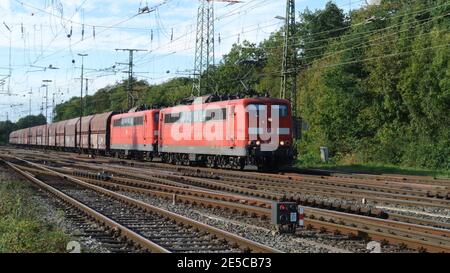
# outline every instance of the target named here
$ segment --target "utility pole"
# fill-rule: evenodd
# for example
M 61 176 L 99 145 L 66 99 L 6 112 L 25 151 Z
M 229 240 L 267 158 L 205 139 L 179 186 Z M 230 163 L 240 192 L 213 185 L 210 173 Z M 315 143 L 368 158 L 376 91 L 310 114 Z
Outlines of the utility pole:
M 52 82 L 52 80 L 42 80 L 43 83 L 44 81 L 43 87 L 47 88 L 46 89 L 45 102 L 45 115 L 47 125 L 48 123 L 48 83 Z
M 135 106 L 136 98 L 133 93 L 133 68 L 134 64 L 133 63 L 133 53 L 136 52 L 142 51 L 146 51 L 148 50 L 138 49 L 116 49 L 116 51 L 128 51 L 129 53 L 129 62 L 127 63 L 119 63 L 117 64 L 128 65 L 128 71 L 123 72 L 128 74 L 127 93 L 127 104 L 129 110 Z
M 88 56 L 88 54 L 84 54 L 78 53 L 78 56 L 80 56 L 82 60 L 81 71 L 81 78 L 80 83 L 81 81 L 80 96 L 80 114 L 79 131 L 80 137 L 79 141 L 80 153 L 82 149 L 82 147 L 81 149 L 82 134 L 81 132 L 82 128 L 83 107 L 83 85 L 84 67 L 84 57 Z
M 52 108 L 51 117 L 51 121 L 52 123 L 54 119 L 55 103 L 55 94 L 53 91 L 52 98 Z
M 85 86 L 86 85 L 85 95 L 87 98 L 88 94 L 88 83 L 89 79 L 86 78 L 85 80 L 86 80 Z
M 32 97 L 32 89 L 31 87 L 29 94 L 29 114 L 27 115 L 31 116 L 31 111 Z
M 88 81 L 90 80 L 86 78 L 85 81 L 86 81 L 85 84 L 85 99 L 86 97 L 85 102 L 85 108 L 87 108 L 88 103 L 87 105 L 88 90 Z
M 296 33 L 295 16 L 295 0 L 286 0 L 286 13 L 284 31 L 284 44 L 283 49 L 282 72 L 282 79 L 281 84 L 280 97 L 290 100 L 292 108 L 293 117 L 297 117 L 297 85 L 297 71 L 296 71 L 298 62 L 297 59 Z
M 83 94 L 84 98 L 84 104 L 83 109 L 86 109 L 87 108 L 87 104 L 88 88 L 88 84 L 89 80 L 90 80 L 92 79 L 84 78 L 85 82 L 85 93 Z M 81 78 L 74 78 L 77 80 L 81 80 Z
M 211 85 L 208 78 L 209 69 L 214 65 L 215 54 L 214 49 L 215 49 L 214 42 L 215 38 L 214 29 L 214 2 L 226 2 L 230 4 L 240 3 L 242 1 L 236 0 L 200 0 L 200 4 L 198 9 L 197 18 L 196 46 L 195 50 L 194 73 L 194 79 L 192 95 L 200 96 L 209 92 Z M 203 74 L 204 79 L 201 78 Z

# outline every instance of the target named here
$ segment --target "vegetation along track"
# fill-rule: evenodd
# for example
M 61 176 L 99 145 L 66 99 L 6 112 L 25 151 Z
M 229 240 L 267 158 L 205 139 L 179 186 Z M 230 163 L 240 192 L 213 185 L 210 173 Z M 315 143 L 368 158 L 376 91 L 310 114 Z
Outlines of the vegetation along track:
M 118 236 L 123 236 L 137 245 L 152 252 L 278 252 L 277 250 L 224 231 L 187 218 L 128 197 L 69 176 L 64 175 L 34 163 L 18 159 L 13 160 L 9 159 L 5 163 L 31 181 L 59 198 L 83 211 L 89 216 L 106 225 L 117 232 Z M 48 173 L 35 175 L 21 169 L 23 164 Z

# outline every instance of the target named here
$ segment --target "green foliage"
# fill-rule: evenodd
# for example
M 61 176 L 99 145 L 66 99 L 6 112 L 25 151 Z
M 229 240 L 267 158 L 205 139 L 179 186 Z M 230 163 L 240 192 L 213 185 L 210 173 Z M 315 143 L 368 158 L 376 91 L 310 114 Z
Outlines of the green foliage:
M 16 129 L 22 129 L 46 124 L 46 122 L 45 115 L 44 117 L 41 113 L 40 115 L 34 116 L 33 115 L 24 117 L 18 120 L 16 124 Z
M 10 121 L 1 121 L 0 124 L 0 145 L 4 145 L 8 143 L 9 139 L 9 136 L 12 131 L 16 130 L 15 124 Z
M 328 46 L 333 39 L 341 36 L 346 30 L 349 23 L 343 11 L 337 7 L 337 5 L 331 2 L 328 2 L 323 10 L 316 10 L 314 13 L 307 9 L 302 13 L 300 13 L 300 22 L 298 26 L 298 39 L 303 42 L 300 43 L 301 55 L 301 60 L 305 61 L 309 63 L 321 57 L 325 52 Z
M 338 39 L 333 39 L 321 58 L 316 59 L 309 69 L 303 72 L 300 90 L 300 109 L 303 119 L 309 124 L 310 130 L 305 133 L 300 153 L 310 162 L 313 157 L 317 163 L 320 146 L 328 146 L 334 159 L 353 163 L 376 162 L 409 166 L 446 169 L 450 169 L 450 108 L 449 85 L 449 22 L 444 16 L 449 11 L 450 5 L 432 10 L 432 7 L 443 6 L 446 1 L 383 1 L 381 5 L 358 10 L 353 13 L 351 25 Z
M 39 219 L 39 215 L 38 206 L 32 198 L 32 194 L 29 188 L 23 182 L 17 181 L 7 181 L 3 178 L 0 179 L 0 253 L 21 253 L 64 252 L 66 244 L 70 238 L 61 231 L 60 231 L 52 224 L 47 223 Z

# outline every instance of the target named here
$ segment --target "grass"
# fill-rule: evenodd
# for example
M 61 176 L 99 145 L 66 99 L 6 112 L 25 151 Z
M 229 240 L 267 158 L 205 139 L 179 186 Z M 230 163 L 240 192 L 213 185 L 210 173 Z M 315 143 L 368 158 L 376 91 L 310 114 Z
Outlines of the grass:
M 295 167 L 302 168 L 313 168 L 334 171 L 362 173 L 377 174 L 393 174 L 406 175 L 427 176 L 445 178 L 450 178 L 450 170 L 435 170 L 416 168 L 382 164 L 377 163 L 357 164 L 345 164 L 335 163 L 324 164 L 326 163 L 315 164 L 298 162 Z
M 41 219 L 42 212 L 42 208 L 32 197 L 34 193 L 32 189 L 26 182 L 17 180 L 11 180 L 0 168 L 0 253 L 52 253 L 65 252 L 66 244 L 70 240 L 70 236 L 57 228 L 55 224 L 46 222 Z

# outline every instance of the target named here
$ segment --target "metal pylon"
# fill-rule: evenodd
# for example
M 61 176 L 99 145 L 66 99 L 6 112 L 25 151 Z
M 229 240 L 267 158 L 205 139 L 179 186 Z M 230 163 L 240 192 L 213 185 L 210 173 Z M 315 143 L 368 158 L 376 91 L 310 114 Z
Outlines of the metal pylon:
M 282 76 L 280 96 L 281 98 L 285 98 L 290 100 L 292 105 L 292 112 L 294 117 L 297 116 L 297 92 L 296 94 L 297 67 L 298 64 L 297 59 L 296 32 L 295 19 L 295 0 L 287 0 L 286 5 L 286 13 L 284 31 L 284 46 L 283 50 L 282 71 Z
M 195 53 L 194 75 L 193 94 L 199 96 L 208 93 L 209 87 L 208 72 L 209 68 L 214 65 L 214 1 L 210 0 L 200 0 L 200 5 L 198 9 L 197 20 L 196 46 Z

